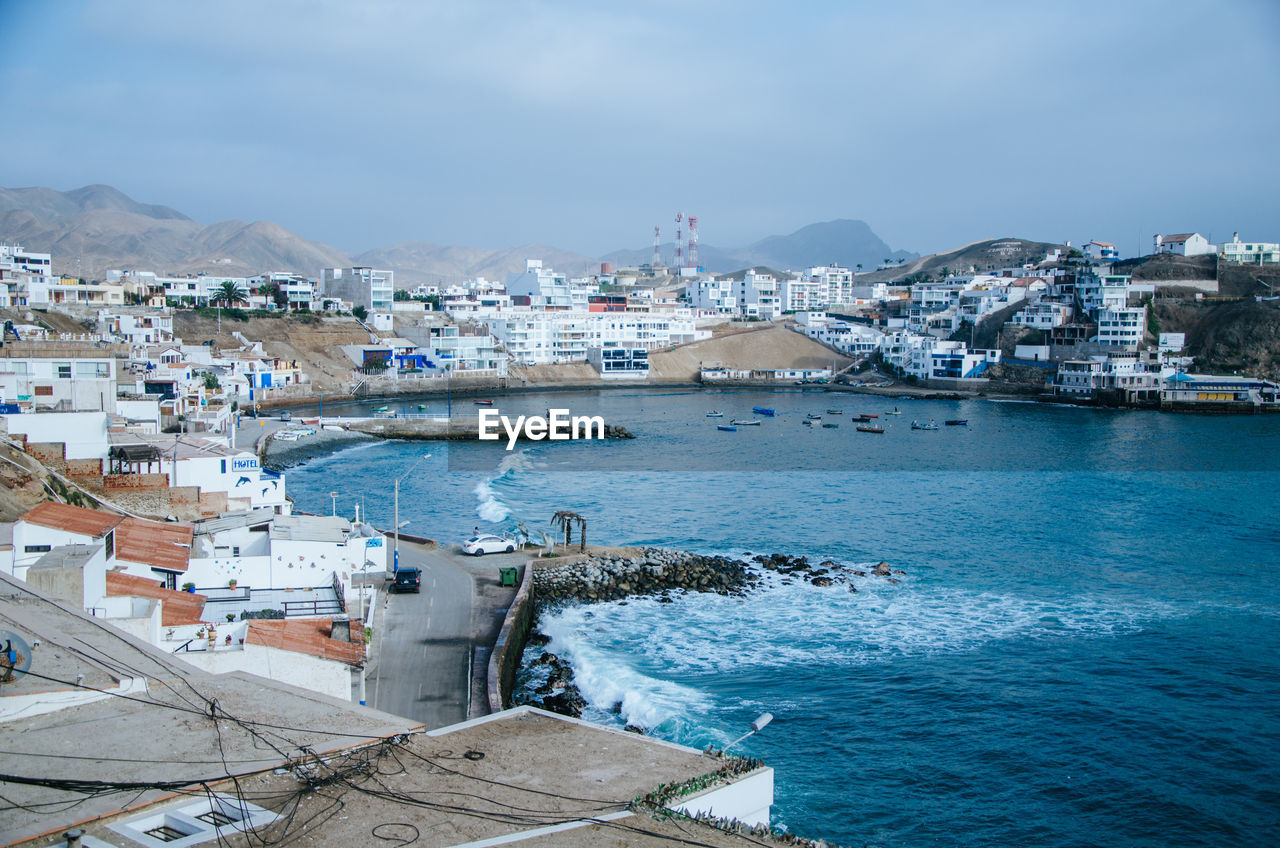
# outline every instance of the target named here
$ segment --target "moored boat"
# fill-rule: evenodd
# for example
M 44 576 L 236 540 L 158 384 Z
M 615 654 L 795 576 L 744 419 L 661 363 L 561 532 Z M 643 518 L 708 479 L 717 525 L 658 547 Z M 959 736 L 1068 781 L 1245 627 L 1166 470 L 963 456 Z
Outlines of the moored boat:
M 719 418 L 723 417 L 723 412 L 715 410 L 706 413 L 706 417 L 711 418 Z
M 485 399 L 472 401 L 476 405 L 488 405 L 490 406 L 494 404 L 494 400 Z
M 937 430 L 939 429 L 936 423 L 931 419 L 928 424 L 922 425 L 915 421 L 912 422 L 911 429 L 916 430 Z
M 733 419 L 730 423 L 736 426 L 760 426 L 761 422 L 757 420 L 745 420 Z
M 737 427 L 729 425 L 717 425 L 717 429 L 721 431 L 735 432 L 737 431 Z
M 838 428 L 839 424 L 835 422 L 824 422 L 822 425 L 823 428 L 829 429 L 833 429 Z
M 896 407 L 891 411 L 885 411 L 883 414 L 887 416 L 890 415 L 900 415 L 902 414 Z
M 806 416 L 806 420 L 821 420 L 822 415 L 813 414 L 811 413 Z
M 872 424 L 859 424 L 856 428 L 858 432 L 875 433 L 883 434 L 885 430 L 884 426 L 879 426 Z
M 825 414 L 832 415 L 841 415 L 843 410 L 836 409 L 827 409 Z
M 949 419 L 944 422 L 946 426 L 967 426 L 968 422 L 967 419 Z
M 774 416 L 775 412 L 774 409 L 757 406 L 754 406 L 752 410 L 755 413 L 768 416 Z

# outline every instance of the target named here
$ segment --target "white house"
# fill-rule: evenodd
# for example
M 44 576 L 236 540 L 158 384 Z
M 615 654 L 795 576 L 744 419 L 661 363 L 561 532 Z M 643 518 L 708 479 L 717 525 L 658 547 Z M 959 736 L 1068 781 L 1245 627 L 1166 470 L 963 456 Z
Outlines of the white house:
M 1218 246 L 1218 252 L 1221 260 L 1226 262 L 1250 264 L 1273 264 L 1280 263 L 1280 243 L 1242 242 L 1236 232 L 1231 242 L 1224 243 Z
M 1105 261 L 1119 260 L 1119 253 L 1114 243 L 1095 241 L 1091 241 L 1083 246 L 1082 251 L 1087 258 Z
M 1217 252 L 1217 247 L 1209 243 L 1207 239 L 1195 232 L 1165 235 L 1159 234 L 1154 236 L 1154 253 L 1174 254 L 1186 256 L 1192 256 L 1212 254 Z
M 348 301 L 355 306 L 362 306 L 368 311 L 392 312 L 394 298 L 394 272 L 390 270 L 380 270 L 362 266 L 348 268 L 325 268 L 321 274 L 321 292 L 324 297 Z
M 1097 342 L 1102 345 L 1136 351 L 1143 339 L 1146 322 L 1146 308 L 1144 304 L 1133 308 L 1101 308 L 1095 314 L 1098 325 Z
M 110 349 L 85 344 L 24 342 L 9 344 L 0 349 L 0 373 L 13 374 L 19 400 L 29 401 L 35 408 L 69 411 L 114 411 L 116 392 L 116 360 Z

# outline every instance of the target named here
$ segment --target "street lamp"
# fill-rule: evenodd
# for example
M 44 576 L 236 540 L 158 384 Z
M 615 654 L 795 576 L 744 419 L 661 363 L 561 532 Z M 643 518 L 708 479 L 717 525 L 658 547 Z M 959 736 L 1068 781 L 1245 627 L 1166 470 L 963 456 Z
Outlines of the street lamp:
M 726 751 L 731 747 L 737 744 L 753 734 L 760 731 L 772 721 L 773 717 L 771 713 L 766 712 L 762 714 L 753 721 L 751 725 L 751 730 L 731 742 L 721 750 Z
M 420 457 L 406 472 L 394 481 L 394 515 L 393 519 L 394 529 L 393 570 L 393 574 L 398 573 L 398 547 L 400 530 L 408 521 L 401 523 L 398 516 L 398 506 L 400 482 L 411 474 L 421 462 L 433 454 L 427 453 Z

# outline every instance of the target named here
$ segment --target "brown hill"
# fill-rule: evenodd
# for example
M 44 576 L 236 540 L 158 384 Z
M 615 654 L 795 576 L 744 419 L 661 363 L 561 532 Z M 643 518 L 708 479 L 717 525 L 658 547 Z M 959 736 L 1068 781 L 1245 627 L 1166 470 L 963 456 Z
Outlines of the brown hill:
M 858 283 L 875 282 L 898 282 L 917 275 L 934 276 L 945 268 L 953 272 L 968 273 L 972 267 L 974 272 L 980 273 L 1030 262 L 1040 262 L 1052 249 L 1065 246 L 1010 237 L 975 242 L 954 250 L 913 259 L 891 268 L 857 275 Z
M 410 288 L 420 283 L 456 283 L 472 277 L 483 276 L 492 280 L 505 281 L 506 274 L 523 272 L 526 259 L 540 259 L 548 267 L 571 276 L 599 272 L 599 261 L 590 257 L 542 244 L 530 244 L 504 249 L 469 248 L 412 241 L 367 251 L 354 257 L 355 263 L 394 270 L 399 288 Z

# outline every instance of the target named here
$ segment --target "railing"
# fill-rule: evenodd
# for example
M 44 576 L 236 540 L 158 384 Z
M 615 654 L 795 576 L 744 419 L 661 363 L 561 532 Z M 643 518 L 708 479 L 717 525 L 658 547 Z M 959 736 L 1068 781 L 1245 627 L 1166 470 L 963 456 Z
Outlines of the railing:
M 337 615 L 345 613 L 345 608 L 342 601 L 338 599 L 320 600 L 319 598 L 307 601 L 287 601 L 283 602 L 285 617 L 319 616 L 328 615 Z

